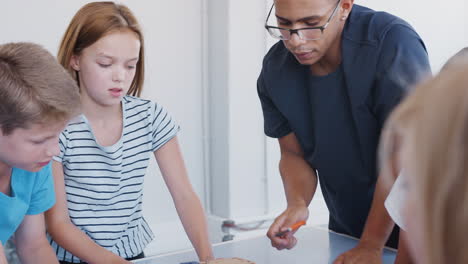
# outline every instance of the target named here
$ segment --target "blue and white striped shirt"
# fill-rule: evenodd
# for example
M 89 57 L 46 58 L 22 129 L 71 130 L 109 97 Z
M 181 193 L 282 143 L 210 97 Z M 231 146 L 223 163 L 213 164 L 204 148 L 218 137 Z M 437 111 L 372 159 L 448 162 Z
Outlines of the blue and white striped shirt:
M 87 119 L 83 114 L 68 124 L 60 137 L 60 155 L 54 159 L 62 163 L 63 167 L 69 214 L 72 222 L 98 244 L 124 258 L 130 258 L 139 255 L 148 243 L 153 239 L 154 235 L 142 215 L 143 180 L 151 154 L 167 142 L 177 134 L 179 128 L 169 115 L 161 106 L 150 101 L 130 96 L 125 96 L 122 101 L 123 113 L 123 129 L 121 139 L 112 146 L 102 146 L 98 144 Z M 79 263 L 80 259 L 74 256 L 61 247 L 49 237 L 50 242 L 60 260 Z

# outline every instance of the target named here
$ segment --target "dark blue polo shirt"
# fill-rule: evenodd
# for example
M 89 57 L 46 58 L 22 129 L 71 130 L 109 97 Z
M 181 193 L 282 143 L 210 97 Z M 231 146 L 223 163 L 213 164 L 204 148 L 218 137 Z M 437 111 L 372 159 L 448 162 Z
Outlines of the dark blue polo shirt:
M 370 208 L 378 174 L 376 166 L 377 146 L 382 127 L 388 115 L 412 85 L 431 72 L 426 51 L 423 42 L 413 28 L 404 21 L 387 13 L 374 11 L 355 4 L 346 24 L 342 36 L 342 63 L 335 72 L 323 77 L 312 76 L 309 66 L 301 66 L 281 41 L 274 45 L 265 57 L 257 86 L 263 110 L 265 134 L 271 137 L 280 138 L 294 132 L 304 152 L 306 161 L 317 171 L 324 197 L 330 213 L 329 229 L 360 238 Z

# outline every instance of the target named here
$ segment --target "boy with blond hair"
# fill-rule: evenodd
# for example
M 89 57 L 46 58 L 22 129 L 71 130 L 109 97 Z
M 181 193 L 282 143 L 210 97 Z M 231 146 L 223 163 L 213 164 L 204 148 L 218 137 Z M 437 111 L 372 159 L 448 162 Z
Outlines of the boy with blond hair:
M 55 200 L 54 187 L 51 173 L 50 162 L 53 156 L 59 154 L 58 138 L 60 133 L 71 118 L 80 112 L 79 90 L 76 83 L 50 53 L 40 46 L 30 43 L 10 43 L 0 45 L 0 206 L 2 213 L 0 217 L 0 263 L 6 263 L 3 246 L 10 237 L 15 235 L 17 251 L 22 263 L 58 263 L 55 255 L 46 238 L 44 217 L 43 212 L 54 206 Z

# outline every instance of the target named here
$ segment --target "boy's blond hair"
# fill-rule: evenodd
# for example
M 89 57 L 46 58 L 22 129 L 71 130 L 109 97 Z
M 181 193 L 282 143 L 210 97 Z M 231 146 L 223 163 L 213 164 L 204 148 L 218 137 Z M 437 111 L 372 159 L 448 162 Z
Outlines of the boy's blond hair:
M 383 170 L 396 153 L 403 148 L 404 155 L 408 160 L 403 166 L 408 177 L 413 178 L 412 182 L 417 184 L 410 186 L 411 190 L 417 195 L 414 204 L 421 213 L 423 223 L 419 223 L 426 238 L 422 246 L 427 264 L 446 263 L 468 263 L 468 252 L 465 247 L 468 242 L 468 104 L 468 62 L 467 49 L 450 60 L 438 75 L 422 84 L 396 108 L 389 119 L 381 141 L 381 162 Z
M 80 105 L 79 90 L 74 80 L 68 73 L 47 50 L 36 44 L 30 43 L 9 43 L 0 45 L 0 129 L 6 135 L 10 134 L 15 128 L 28 128 L 31 124 L 44 123 L 59 121 L 65 121 L 79 113 L 80 109 Z

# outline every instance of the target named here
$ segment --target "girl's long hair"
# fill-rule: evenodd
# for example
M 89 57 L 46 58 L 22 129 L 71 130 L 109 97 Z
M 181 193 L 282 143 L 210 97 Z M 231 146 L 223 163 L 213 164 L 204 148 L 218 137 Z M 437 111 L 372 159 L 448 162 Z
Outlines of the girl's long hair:
M 468 57 L 462 58 L 460 55 L 452 59 L 437 76 L 418 86 L 395 110 L 391 115 L 384 130 L 380 147 L 380 162 L 382 170 L 389 169 L 389 162 L 396 153 L 403 148 L 409 162 L 405 162 L 405 172 L 407 177 L 414 177 L 415 186 L 410 186 L 415 193 L 417 198 L 414 203 L 422 212 L 423 223 L 419 223 L 425 236 L 423 248 L 428 264 L 463 263 L 468 263 L 468 251 L 466 247 L 468 243 Z

